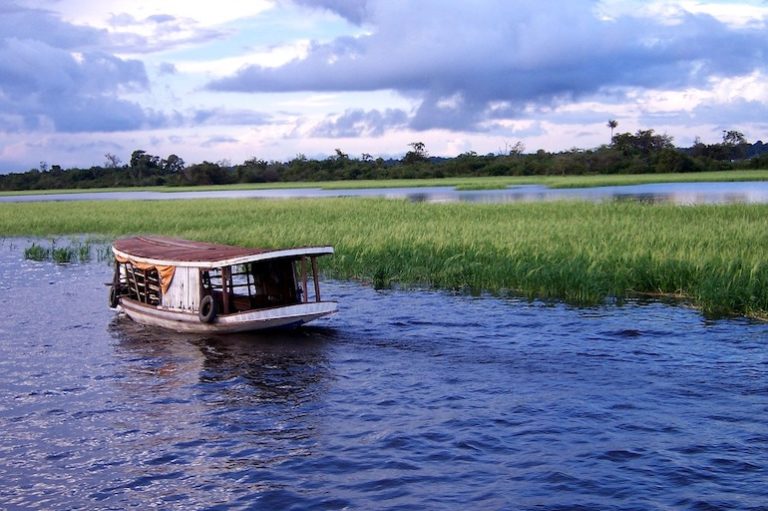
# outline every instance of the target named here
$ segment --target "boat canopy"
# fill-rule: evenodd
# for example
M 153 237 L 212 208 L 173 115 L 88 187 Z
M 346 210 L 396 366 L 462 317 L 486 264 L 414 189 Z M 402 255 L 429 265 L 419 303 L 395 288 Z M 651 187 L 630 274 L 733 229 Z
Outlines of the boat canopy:
M 332 246 L 304 247 L 284 249 L 271 249 L 249 248 L 155 236 L 139 236 L 115 240 L 113 244 L 113 252 L 118 260 L 158 267 L 165 266 L 177 266 L 207 268 L 223 267 L 276 258 L 299 258 L 303 256 L 315 256 L 335 253 Z

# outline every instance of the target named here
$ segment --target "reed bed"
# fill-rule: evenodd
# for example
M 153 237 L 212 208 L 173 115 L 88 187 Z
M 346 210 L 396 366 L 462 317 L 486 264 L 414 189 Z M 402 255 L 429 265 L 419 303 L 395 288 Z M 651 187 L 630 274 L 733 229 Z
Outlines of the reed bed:
M 25 259 L 37 261 L 52 261 L 58 264 L 76 263 L 78 262 L 82 263 L 91 261 L 93 246 L 91 240 L 79 241 L 81 240 L 72 240 L 64 246 L 58 245 L 56 240 L 50 240 L 48 246 L 34 242 L 23 250 Z M 98 260 L 105 260 L 104 256 L 100 252 Z
M 681 206 L 622 203 L 559 202 L 511 204 L 431 204 L 379 199 L 347 198 L 343 199 L 147 201 L 0 204 L 0 234 L 4 236 L 98 234 L 110 237 L 152 233 L 240 245 L 272 247 L 330 244 L 336 246 L 336 257 L 321 259 L 325 273 L 336 278 L 363 280 L 379 288 L 416 286 L 560 301 L 589 306 L 636 296 L 669 296 L 683 299 L 713 316 L 736 314 L 762 318 L 768 317 L 768 261 L 764 258 L 768 242 L 767 205 L 743 205 Z

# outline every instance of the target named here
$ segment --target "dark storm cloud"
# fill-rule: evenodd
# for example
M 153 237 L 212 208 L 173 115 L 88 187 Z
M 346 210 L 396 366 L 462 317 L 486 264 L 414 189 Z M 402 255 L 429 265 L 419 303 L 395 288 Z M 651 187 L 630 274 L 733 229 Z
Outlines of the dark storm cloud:
M 24 8 L 11 2 L 0 6 L 0 113 L 23 120 L 15 129 L 33 129 L 47 127 L 66 132 L 132 130 L 160 120 L 159 115 L 144 111 L 138 104 L 116 98 L 118 91 L 143 90 L 149 86 L 143 63 L 135 60 L 124 59 L 97 49 L 108 42 L 106 32 L 63 22 L 47 11 Z
M 610 87 L 651 88 L 681 88 L 704 85 L 712 76 L 734 76 L 765 68 L 768 43 L 764 30 L 753 28 L 734 28 L 706 15 L 680 13 L 674 20 L 627 17 L 608 19 L 596 13 L 597 2 L 589 0 L 563 0 L 550 2 L 494 0 L 481 3 L 424 1 L 419 3 L 394 0 L 351 2 L 301 0 L 297 3 L 333 10 L 348 19 L 371 26 L 371 34 L 355 38 L 345 37 L 312 46 L 306 58 L 275 68 L 247 67 L 234 75 L 208 84 L 211 90 L 252 92 L 396 90 L 422 100 L 412 120 L 412 128 L 478 129 L 482 122 L 501 113 L 489 107 L 496 102 L 508 102 L 507 114 L 512 116 L 527 104 L 544 105 L 578 99 Z

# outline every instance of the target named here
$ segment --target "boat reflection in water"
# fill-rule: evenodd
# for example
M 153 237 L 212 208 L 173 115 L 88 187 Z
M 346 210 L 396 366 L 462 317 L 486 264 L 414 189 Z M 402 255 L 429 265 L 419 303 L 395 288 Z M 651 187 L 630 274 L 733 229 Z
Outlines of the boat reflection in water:
M 126 367 L 131 376 L 122 381 L 139 383 L 138 392 L 150 385 L 155 391 L 174 390 L 189 385 L 229 382 L 228 400 L 234 405 L 250 402 L 294 403 L 315 394 L 313 388 L 328 376 L 328 362 L 325 352 L 328 343 L 334 339 L 335 331 L 329 328 L 306 326 L 301 329 L 240 333 L 221 335 L 179 333 L 137 323 L 124 316 L 116 316 L 110 324 L 110 333 L 117 341 L 116 352 L 127 361 Z M 232 380 L 239 380 L 241 385 L 231 386 Z M 236 396 L 231 392 L 235 387 L 240 389 Z M 195 390 L 204 390 L 204 385 Z M 214 393 L 221 399 L 218 390 Z
M 135 453 L 139 457 L 162 451 L 162 459 L 139 459 L 124 468 L 123 479 L 137 484 L 153 478 L 173 478 L 173 463 L 181 463 L 186 477 L 202 483 L 220 478 L 222 473 L 259 479 L 260 472 L 273 473 L 279 465 L 313 455 L 322 418 L 317 412 L 323 405 L 329 383 L 333 378 L 326 348 L 336 335 L 332 329 L 307 326 L 301 329 L 221 335 L 185 334 L 140 324 L 118 315 L 110 324 L 110 332 L 115 341 L 115 355 L 119 361 L 115 384 L 115 402 L 126 403 L 120 415 L 131 417 L 131 423 L 117 429 L 114 444 L 119 449 Z M 280 484 L 271 477 L 246 484 L 249 492 L 280 491 Z M 207 497 L 202 489 L 193 498 L 198 502 L 215 502 L 222 497 L 214 492 Z M 134 408 L 129 414 L 126 405 Z

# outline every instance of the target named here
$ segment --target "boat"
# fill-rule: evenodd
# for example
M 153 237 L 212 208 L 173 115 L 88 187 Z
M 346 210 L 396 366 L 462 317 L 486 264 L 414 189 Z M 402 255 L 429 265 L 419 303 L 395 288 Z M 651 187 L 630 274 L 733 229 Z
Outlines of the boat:
M 335 313 L 338 307 L 337 302 L 321 300 L 317 257 L 335 253 L 332 246 L 323 246 L 277 249 L 257 249 L 156 236 L 137 236 L 115 240 L 111 248 L 115 259 L 113 280 L 110 285 L 109 306 L 138 323 L 166 328 L 180 332 L 209 333 L 232 333 L 283 327 L 296 327 L 318 318 Z

